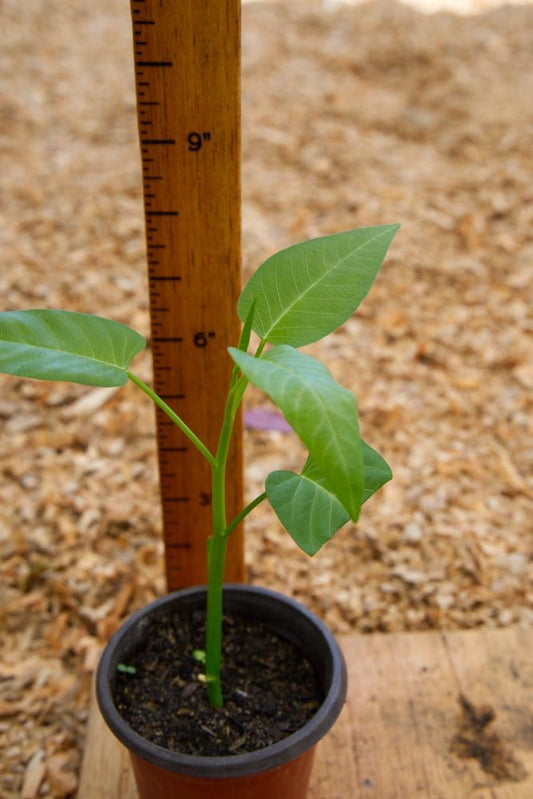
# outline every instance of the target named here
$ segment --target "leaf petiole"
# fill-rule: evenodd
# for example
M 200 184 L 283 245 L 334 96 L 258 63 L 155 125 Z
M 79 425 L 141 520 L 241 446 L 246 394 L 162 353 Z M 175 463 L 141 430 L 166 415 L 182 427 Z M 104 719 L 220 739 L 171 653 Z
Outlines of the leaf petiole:
M 127 372 L 128 378 L 138 386 L 160 409 L 164 411 L 167 415 L 195 446 L 209 463 L 213 466 L 217 466 L 217 460 L 198 437 L 178 415 L 146 384 L 128 369 Z
M 226 528 L 222 534 L 226 539 L 233 531 L 253 509 L 259 505 L 267 496 L 265 491 L 259 495 L 237 514 L 230 524 Z

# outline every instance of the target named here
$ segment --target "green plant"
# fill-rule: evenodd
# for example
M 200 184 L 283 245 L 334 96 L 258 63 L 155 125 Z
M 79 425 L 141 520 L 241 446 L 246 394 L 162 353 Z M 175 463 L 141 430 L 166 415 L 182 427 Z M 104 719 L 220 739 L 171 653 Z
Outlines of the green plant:
M 223 705 L 220 678 L 222 635 L 222 593 L 227 539 L 240 521 L 266 497 L 286 529 L 303 551 L 312 556 L 349 520 L 357 521 L 362 504 L 393 476 L 383 458 L 360 438 L 356 401 L 352 393 L 337 383 L 323 364 L 297 349 L 327 336 L 347 320 L 367 294 L 399 225 L 389 225 L 359 229 L 310 240 L 278 252 L 261 265 L 243 289 L 236 309 L 243 324 L 239 345 L 228 349 L 234 363 L 217 450 L 213 454 L 179 416 L 128 368 L 133 358 L 147 346 L 143 337 L 129 327 L 102 317 L 59 310 L 29 310 L 0 312 L 0 371 L 19 376 L 100 386 L 121 386 L 131 379 L 166 413 L 209 462 L 212 472 L 212 532 L 208 544 L 208 586 L 205 664 L 208 699 L 215 708 Z M 309 452 L 300 475 L 289 471 L 274 471 L 266 478 L 265 489 L 232 520 L 226 518 L 225 486 L 227 457 L 237 412 L 248 382 L 263 390 L 278 406 Z M 252 330 L 260 340 L 255 353 L 249 353 Z

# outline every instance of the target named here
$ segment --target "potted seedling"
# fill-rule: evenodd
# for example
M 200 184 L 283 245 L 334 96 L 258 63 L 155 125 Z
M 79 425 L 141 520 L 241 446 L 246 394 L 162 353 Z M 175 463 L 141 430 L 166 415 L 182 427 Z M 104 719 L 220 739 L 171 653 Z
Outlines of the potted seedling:
M 332 333 L 351 316 L 370 288 L 398 226 L 385 224 L 313 239 L 282 250 L 265 261 L 245 285 L 236 308 L 243 328 L 238 345 L 228 349 L 229 386 L 217 449 L 212 453 L 187 424 L 129 368 L 133 359 L 147 344 L 141 335 L 125 325 L 101 317 L 60 310 L 29 310 L 0 312 L 0 371 L 19 376 L 100 386 L 120 386 L 131 380 L 173 420 L 212 468 L 212 529 L 207 548 L 207 586 L 179 591 L 156 600 L 126 621 L 105 649 L 97 673 L 97 694 L 102 713 L 113 732 L 130 750 L 141 798 L 178 796 L 182 799 L 231 798 L 303 799 L 306 795 L 314 745 L 329 729 L 340 712 L 346 693 L 346 670 L 338 644 L 321 621 L 297 602 L 265 588 L 223 584 L 227 540 L 235 528 L 261 501 L 267 500 L 296 544 L 311 557 L 349 520 L 357 521 L 362 504 L 392 476 L 385 460 L 360 437 L 355 396 L 335 381 L 327 367 L 299 349 Z M 264 391 L 279 408 L 309 453 L 300 473 L 278 470 L 266 477 L 265 490 L 232 519 L 226 518 L 226 466 L 234 423 L 248 383 Z

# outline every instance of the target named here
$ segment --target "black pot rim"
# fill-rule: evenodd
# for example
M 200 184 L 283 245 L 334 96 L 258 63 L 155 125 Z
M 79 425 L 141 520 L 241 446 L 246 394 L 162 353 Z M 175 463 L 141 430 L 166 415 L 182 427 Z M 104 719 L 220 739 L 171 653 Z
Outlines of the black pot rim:
M 347 687 L 346 665 L 338 643 L 326 625 L 310 610 L 292 598 L 266 588 L 244 584 L 225 584 L 223 591 L 225 601 L 230 602 L 244 595 L 248 602 L 265 603 L 289 613 L 290 619 L 298 618 L 322 650 L 322 668 L 327 671 L 324 700 L 315 714 L 303 727 L 275 744 L 249 753 L 215 757 L 188 755 L 172 751 L 147 741 L 130 727 L 118 713 L 112 698 L 112 684 L 113 676 L 133 633 L 137 631 L 148 614 L 186 598 L 194 599 L 206 595 L 205 585 L 180 590 L 158 598 L 132 615 L 111 638 L 102 655 L 96 674 L 96 691 L 99 707 L 106 722 L 113 733 L 132 753 L 166 770 L 194 777 L 213 778 L 246 776 L 278 767 L 294 759 L 315 745 L 329 730 L 339 715 L 345 702 Z M 317 667 L 319 655 L 314 657 L 301 646 Z

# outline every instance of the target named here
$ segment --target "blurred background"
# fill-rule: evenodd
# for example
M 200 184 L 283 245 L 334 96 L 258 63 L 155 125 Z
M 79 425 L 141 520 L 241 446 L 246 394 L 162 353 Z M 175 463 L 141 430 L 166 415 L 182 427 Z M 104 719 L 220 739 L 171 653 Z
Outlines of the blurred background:
M 340 381 L 358 394 L 363 436 L 389 460 L 396 479 L 366 506 L 358 526 L 348 525 L 312 561 L 298 551 L 267 507 L 261 506 L 247 522 L 246 556 L 249 579 L 291 593 L 321 614 L 337 633 L 508 626 L 533 622 L 532 315 L 533 6 L 486 0 L 424 0 L 353 3 L 317 2 L 246 2 L 243 10 L 243 269 L 246 276 L 271 252 L 300 239 L 358 226 L 398 222 L 402 224 L 382 272 L 360 312 L 328 341 L 314 348 Z M 0 797 L 75 796 L 92 672 L 103 643 L 125 615 L 164 590 L 153 410 L 133 386 L 113 391 L 0 378 Z M 143 214 L 132 58 L 130 11 L 128 0 L 2 0 L 0 7 L 0 289 L 3 309 L 41 306 L 102 313 L 149 332 Z M 304 456 L 296 439 L 278 428 L 263 397 L 251 390 L 246 399 L 246 481 L 250 500 L 271 468 L 298 468 Z M 150 351 L 141 358 L 136 371 L 150 381 Z

